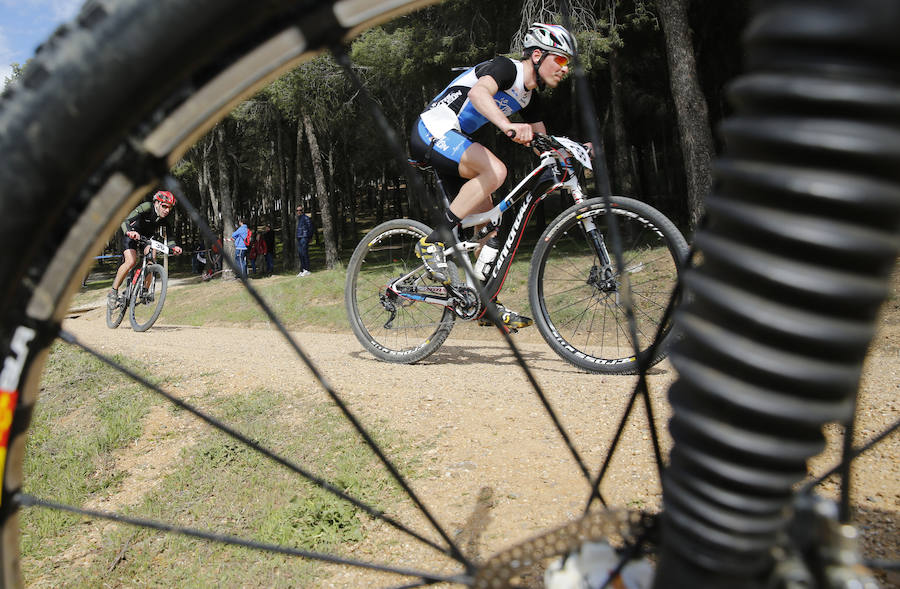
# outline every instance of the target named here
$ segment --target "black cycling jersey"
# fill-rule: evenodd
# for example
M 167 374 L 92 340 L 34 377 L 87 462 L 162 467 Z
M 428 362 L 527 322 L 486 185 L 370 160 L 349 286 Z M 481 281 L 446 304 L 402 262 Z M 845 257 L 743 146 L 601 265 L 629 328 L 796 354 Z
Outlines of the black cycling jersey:
M 127 236 L 127 232 L 131 231 L 135 231 L 143 237 L 148 238 L 160 234 L 160 229 L 168 227 L 167 218 L 160 217 L 156 212 L 153 202 L 145 202 L 138 205 L 127 217 L 121 226 L 123 233 L 125 236 L 123 249 L 137 249 L 137 242 Z M 173 247 L 176 243 L 170 239 L 168 242 L 169 247 Z

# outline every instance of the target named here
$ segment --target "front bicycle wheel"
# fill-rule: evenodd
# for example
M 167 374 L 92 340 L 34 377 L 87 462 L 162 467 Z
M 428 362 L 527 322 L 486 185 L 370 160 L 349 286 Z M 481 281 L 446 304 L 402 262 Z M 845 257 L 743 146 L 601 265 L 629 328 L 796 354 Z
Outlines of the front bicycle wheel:
M 167 272 L 160 264 L 152 264 L 147 266 L 145 271 L 146 275 L 142 278 L 132 291 L 132 295 L 129 304 L 131 327 L 138 332 L 143 332 L 149 329 L 159 317 L 165 301 L 167 289 Z
M 110 309 L 108 305 L 106 311 L 106 320 L 107 326 L 111 329 L 117 328 L 121 323 L 124 317 L 129 304 L 129 297 L 127 293 L 123 299 L 121 295 L 114 310 Z
M 639 201 L 623 197 L 611 197 L 612 218 L 619 224 L 625 266 L 617 269 L 615 259 L 611 260 L 611 273 L 604 275 L 604 267 L 585 227 L 608 239 L 609 218 L 603 199 L 597 198 L 572 206 L 555 219 L 541 237 L 533 255 L 529 283 L 529 295 L 537 326 L 552 349 L 564 359 L 582 369 L 597 373 L 634 374 L 638 365 L 630 339 L 625 303 L 630 288 L 638 334 L 638 349 L 643 353 L 650 347 L 659 331 L 662 339 L 649 365 L 655 364 L 665 357 L 670 325 L 660 326 L 688 249 L 685 239 L 671 221 L 655 209 Z
M 369 232 L 358 245 L 348 265 L 345 292 L 345 305 L 352 329 L 357 338 L 368 351 L 380 360 L 397 363 L 414 363 L 431 355 L 443 344 L 453 327 L 455 316 L 451 308 L 431 304 L 400 296 L 387 288 L 394 280 L 409 275 L 400 286 L 410 289 L 426 285 L 427 281 L 421 262 L 415 255 L 414 248 L 418 240 L 430 233 L 430 229 L 422 223 L 406 219 L 395 219 L 381 224 Z

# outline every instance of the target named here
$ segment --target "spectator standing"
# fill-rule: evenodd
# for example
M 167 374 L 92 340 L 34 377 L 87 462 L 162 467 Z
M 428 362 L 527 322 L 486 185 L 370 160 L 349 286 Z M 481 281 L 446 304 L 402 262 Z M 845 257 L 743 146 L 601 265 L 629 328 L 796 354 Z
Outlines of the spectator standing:
M 241 273 L 242 277 L 247 278 L 247 253 L 249 237 L 249 230 L 243 219 L 239 219 L 239 225 L 238 229 L 234 231 L 230 239 L 235 242 L 235 262 Z
M 207 262 L 206 251 L 203 244 L 195 241 L 193 246 L 192 257 L 192 272 L 195 274 L 203 274 Z
M 256 263 L 258 252 L 257 244 L 259 240 L 256 232 L 251 232 L 248 238 L 247 249 L 247 256 L 250 267 L 250 271 L 254 276 L 257 272 Z
M 259 272 L 263 273 L 262 265 L 267 251 L 265 237 L 254 232 L 251 237 L 250 247 L 248 251 L 248 256 L 251 261 L 252 273 L 256 276 L 257 272 L 256 262 L 258 258 L 260 262 Z
M 265 253 L 266 267 L 266 272 L 270 277 L 274 272 L 274 262 L 275 240 L 275 235 L 270 225 L 266 225 L 263 237 L 266 249 Z
M 310 272 L 310 263 L 308 250 L 309 242 L 313 234 L 313 228 L 312 221 L 309 216 L 305 214 L 302 203 L 296 207 L 297 223 L 296 236 L 298 257 L 300 262 L 301 270 L 297 277 L 309 276 Z

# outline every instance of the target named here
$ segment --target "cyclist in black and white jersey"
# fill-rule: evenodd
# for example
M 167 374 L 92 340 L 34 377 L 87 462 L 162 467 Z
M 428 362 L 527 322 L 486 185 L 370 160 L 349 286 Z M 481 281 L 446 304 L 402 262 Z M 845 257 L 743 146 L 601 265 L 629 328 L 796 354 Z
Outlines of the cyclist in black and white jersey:
M 121 226 L 123 234 L 123 262 L 117 271 L 111 288 L 108 294 L 108 305 L 111 309 L 115 309 L 118 302 L 118 289 L 131 269 L 135 266 L 139 258 L 138 254 L 139 240 L 142 236 L 148 238 L 158 233 L 160 229 L 167 226 L 167 218 L 175 203 L 175 196 L 169 191 L 157 191 L 154 196 L 152 202 L 144 202 L 137 206 L 127 217 Z M 176 256 L 181 253 L 182 249 L 170 240 L 168 244 Z
M 413 125 L 410 143 L 411 157 L 434 166 L 449 194 L 457 194 L 445 214 L 446 229 L 453 230 L 458 227 L 461 219 L 471 214 L 485 212 L 492 208 L 491 194 L 504 183 L 507 171 L 506 166 L 485 146 L 471 139 L 469 134 L 490 122 L 517 143 L 529 145 L 535 132 L 546 133 L 536 102 L 536 90 L 556 87 L 568 72 L 568 64 L 576 49 L 575 38 L 564 28 L 557 25 L 534 23 L 523 37 L 524 54 L 520 61 L 500 56 L 465 71 L 432 100 Z M 450 282 L 439 227 L 417 244 L 416 251 L 433 279 L 445 284 Z M 495 301 L 505 325 L 515 329 L 533 324 L 532 320 L 507 309 Z M 524 122 L 512 122 L 509 117 L 517 113 Z

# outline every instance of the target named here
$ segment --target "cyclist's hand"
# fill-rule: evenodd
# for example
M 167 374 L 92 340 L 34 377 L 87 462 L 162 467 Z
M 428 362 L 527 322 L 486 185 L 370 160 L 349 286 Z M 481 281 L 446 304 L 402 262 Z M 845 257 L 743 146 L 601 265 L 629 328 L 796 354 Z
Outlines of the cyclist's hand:
M 180 255 L 182 252 L 183 251 L 181 247 L 177 246 L 173 246 L 172 251 L 173 251 L 175 255 Z
M 136 240 L 140 239 L 140 235 L 138 232 L 134 231 L 127 231 L 126 236 L 134 240 Z
M 526 123 L 511 123 L 509 127 L 505 130 L 505 134 L 513 141 L 519 144 L 526 145 L 530 144 L 533 138 L 534 133 L 531 125 Z

